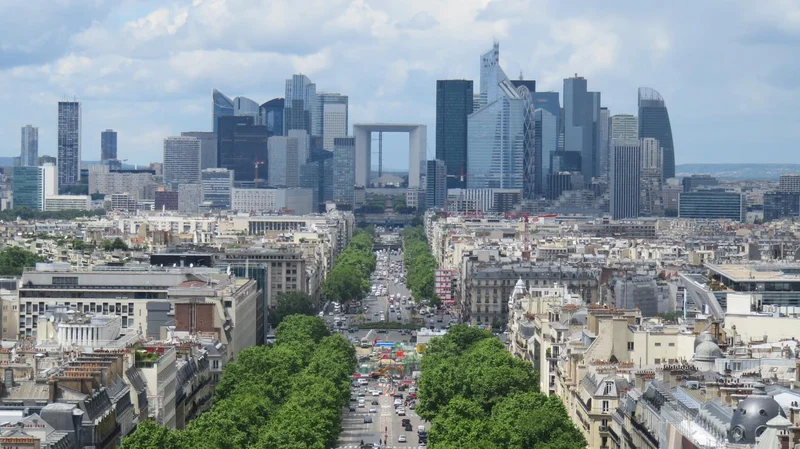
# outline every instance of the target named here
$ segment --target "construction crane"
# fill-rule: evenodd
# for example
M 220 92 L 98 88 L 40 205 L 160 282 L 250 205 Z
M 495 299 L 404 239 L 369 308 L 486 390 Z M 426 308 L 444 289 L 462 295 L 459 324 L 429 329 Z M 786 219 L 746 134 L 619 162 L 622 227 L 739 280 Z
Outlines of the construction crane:
M 259 165 L 263 165 L 265 163 L 257 158 L 254 162 L 255 173 L 254 176 L 254 186 L 257 190 L 258 187 L 259 177 Z
M 524 218 L 524 225 L 523 244 L 522 259 L 526 261 L 530 261 L 531 249 L 530 251 L 529 230 L 529 212 L 505 212 L 505 218 Z

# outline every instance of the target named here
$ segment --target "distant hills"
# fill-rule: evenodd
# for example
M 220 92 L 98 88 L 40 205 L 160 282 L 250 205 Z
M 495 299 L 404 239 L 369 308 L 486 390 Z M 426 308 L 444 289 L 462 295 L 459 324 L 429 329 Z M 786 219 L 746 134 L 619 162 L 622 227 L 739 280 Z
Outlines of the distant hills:
M 695 174 L 708 174 L 723 179 L 750 180 L 778 180 L 781 175 L 792 173 L 800 173 L 800 164 L 763 164 L 754 163 L 750 164 L 680 164 L 676 165 L 676 177 L 688 176 Z

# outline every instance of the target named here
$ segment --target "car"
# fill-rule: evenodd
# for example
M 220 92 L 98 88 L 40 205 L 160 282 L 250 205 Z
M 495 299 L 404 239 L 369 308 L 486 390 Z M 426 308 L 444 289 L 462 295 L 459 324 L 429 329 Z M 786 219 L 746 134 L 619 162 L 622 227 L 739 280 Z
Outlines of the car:
M 369 409 L 369 413 L 377 413 L 377 408 L 375 407 L 370 407 Z
M 397 415 L 400 416 L 405 416 L 406 414 L 405 408 L 401 408 L 403 407 L 397 409 Z
M 380 396 L 380 391 L 378 390 L 373 390 L 372 395 L 374 397 Z
M 401 421 L 401 425 L 404 426 L 409 425 L 410 423 L 410 419 L 406 418 L 403 418 Z
M 330 312 L 329 311 L 328 316 L 332 316 L 335 314 L 332 312 Z
M 398 442 L 403 443 L 407 442 L 405 435 L 399 435 L 398 440 Z
M 365 396 L 365 392 L 363 391 L 359 391 L 358 394 L 359 397 L 361 397 Z
M 370 403 L 373 405 L 379 405 L 379 402 L 376 400 L 374 400 Z
M 356 411 L 356 407 L 355 407 L 351 405 L 350 407 L 349 405 L 349 411 L 352 412 Z
M 367 423 L 372 423 L 372 417 L 368 415 L 364 417 L 364 421 L 362 421 L 366 424 Z

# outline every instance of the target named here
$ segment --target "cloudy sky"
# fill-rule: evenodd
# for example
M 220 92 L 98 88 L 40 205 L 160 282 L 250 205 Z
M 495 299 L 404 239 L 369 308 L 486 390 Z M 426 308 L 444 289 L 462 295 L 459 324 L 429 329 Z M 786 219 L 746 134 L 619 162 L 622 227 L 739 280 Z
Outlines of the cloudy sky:
M 119 131 L 119 157 L 139 164 L 162 159 L 162 139 L 187 130 L 211 130 L 211 90 L 216 87 L 231 96 L 245 95 L 259 102 L 283 96 L 284 80 L 293 73 L 306 73 L 321 89 L 350 95 L 350 122 L 419 122 L 429 125 L 429 155 L 434 153 L 435 79 L 456 78 L 478 79 L 478 56 L 496 40 L 500 42 L 501 64 L 509 76 L 537 79 L 538 90 L 562 90 L 562 79 L 576 73 L 588 79 L 590 89 L 602 91 L 603 103 L 614 113 L 636 113 L 636 87 L 651 86 L 664 96 L 671 116 L 677 162 L 800 162 L 797 134 L 800 127 L 800 83 L 800 2 L 793 0 L 675 0 L 671 1 L 613 0 L 590 2 L 583 0 L 86 0 L 12 0 L 0 2 L 0 156 L 19 155 L 20 127 L 30 123 L 39 127 L 40 155 L 56 153 L 57 100 L 76 97 L 83 103 L 83 159 L 99 160 L 100 132 L 108 127 Z M 406 137 L 385 137 L 387 166 L 405 168 Z

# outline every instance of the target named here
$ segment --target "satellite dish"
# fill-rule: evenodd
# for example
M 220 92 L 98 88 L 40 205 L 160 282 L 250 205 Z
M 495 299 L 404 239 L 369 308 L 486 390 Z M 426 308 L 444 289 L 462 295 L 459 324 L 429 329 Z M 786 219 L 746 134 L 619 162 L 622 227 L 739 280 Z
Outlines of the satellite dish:
M 190 263 L 190 268 L 193 268 L 194 266 L 194 264 L 192 263 Z

